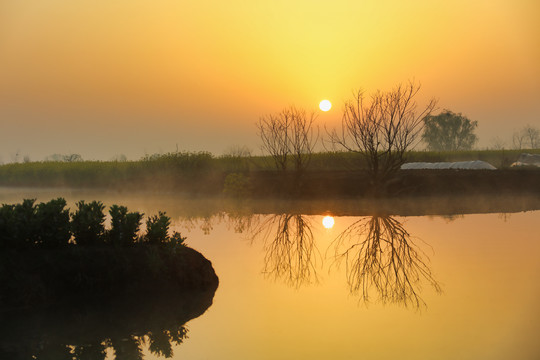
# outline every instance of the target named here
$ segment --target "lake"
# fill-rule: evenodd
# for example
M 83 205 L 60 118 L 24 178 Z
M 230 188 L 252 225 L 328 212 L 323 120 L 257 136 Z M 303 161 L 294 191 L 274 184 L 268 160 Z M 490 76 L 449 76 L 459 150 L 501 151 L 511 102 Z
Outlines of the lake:
M 509 203 L 508 212 L 456 214 L 405 215 L 375 206 L 372 213 L 367 205 L 360 210 L 331 203 L 296 206 L 292 203 L 266 205 L 217 201 L 210 199 L 183 199 L 173 195 L 133 194 L 94 191 L 90 192 L 53 189 L 5 189 L 0 189 L 0 203 L 14 203 L 26 198 L 36 198 L 39 203 L 62 195 L 72 210 L 77 200 L 101 200 L 108 206 L 117 204 L 152 215 L 164 210 L 172 219 L 172 228 L 187 237 L 186 243 L 210 259 L 221 282 L 206 312 L 185 324 L 186 337 L 172 346 L 172 359 L 540 359 L 540 237 L 539 232 L 540 210 L 521 211 Z M 147 342 L 141 346 L 144 359 L 163 359 Z M 107 359 L 114 359 L 114 351 L 110 347 L 106 349 Z

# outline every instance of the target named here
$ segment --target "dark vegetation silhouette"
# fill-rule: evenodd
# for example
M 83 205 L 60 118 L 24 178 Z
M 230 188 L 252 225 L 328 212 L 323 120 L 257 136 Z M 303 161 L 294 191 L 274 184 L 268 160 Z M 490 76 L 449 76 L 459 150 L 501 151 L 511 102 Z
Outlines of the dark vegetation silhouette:
M 371 186 L 376 194 L 390 180 L 394 177 L 406 159 L 407 153 L 415 144 L 423 126 L 423 119 L 431 114 L 436 104 L 436 100 L 431 100 L 423 107 L 419 107 L 416 101 L 420 86 L 411 81 L 405 84 L 401 84 L 389 91 L 377 91 L 367 99 L 363 91 L 358 91 L 353 100 L 346 101 L 340 131 L 334 130 L 329 133 L 330 141 L 335 148 L 359 154 L 363 159 L 364 168 L 369 174 Z
M 351 294 L 358 296 L 361 302 L 366 304 L 373 301 L 379 302 L 383 304 L 397 304 L 418 309 L 426 305 L 421 296 L 422 286 L 425 283 L 431 286 L 438 294 L 442 291 L 429 266 L 429 258 L 415 243 L 410 235 L 399 221 L 391 216 L 376 216 L 362 218 L 354 223 L 339 235 L 333 243 L 336 264 L 345 263 L 347 281 Z
M 108 350 L 112 351 L 116 359 L 143 359 L 144 348 L 156 356 L 169 358 L 174 355 L 173 346 L 181 345 L 188 337 L 187 322 L 203 314 L 212 304 L 215 289 L 200 291 L 189 291 L 174 289 L 164 289 L 164 291 L 149 293 L 142 291 L 133 296 L 109 298 L 99 301 L 88 301 L 83 304 L 77 303 L 66 304 L 45 309 L 34 308 L 0 313 L 0 359 L 36 359 L 105 360 Z
M 268 166 L 269 157 L 257 156 L 242 159 L 243 170 L 239 172 L 238 161 L 229 156 L 214 157 L 209 154 L 200 155 L 196 154 L 185 155 L 192 160 L 180 160 L 184 155 L 149 156 L 149 160 L 118 162 L 103 162 L 89 161 L 68 163 L 64 162 L 39 162 L 0 165 L 0 186 L 13 187 L 62 187 L 92 189 L 110 189 L 126 192 L 173 192 L 191 197 L 204 196 L 223 196 L 237 198 L 281 197 L 310 198 L 370 197 L 374 194 L 369 185 L 372 179 L 367 170 L 368 164 L 363 154 L 353 152 L 312 153 L 309 166 L 298 181 L 294 171 L 278 171 Z M 537 191 L 536 183 L 540 174 L 537 168 L 521 169 L 508 167 L 518 161 L 522 150 L 472 150 L 451 152 L 408 151 L 406 157 L 407 161 L 433 162 L 483 160 L 501 169 L 497 172 L 485 173 L 462 171 L 458 172 L 399 171 L 395 180 L 386 186 L 380 185 L 381 195 L 391 196 L 411 194 L 411 186 L 403 186 L 402 178 L 413 176 L 414 193 L 419 190 L 426 195 L 432 195 L 433 191 L 445 190 L 447 194 L 452 193 L 452 188 L 440 184 L 463 182 L 470 192 L 476 193 L 492 188 L 491 184 L 504 178 L 499 190 L 510 191 Z M 540 150 L 526 150 L 532 154 L 540 154 Z M 453 181 L 452 177 L 458 177 L 457 181 Z M 357 165 L 351 169 L 351 164 Z
M 218 281 L 210 262 L 199 253 L 184 245 L 185 238 L 176 232 L 169 236 L 170 218 L 163 212 L 146 219 L 146 234 L 138 234 L 143 215 L 137 212 L 128 212 L 126 207 L 114 205 L 110 208 L 111 228 L 105 229 L 104 205 L 98 201 L 87 203 L 83 201 L 78 202 L 76 211 L 70 215 L 64 199 L 60 198 L 36 205 L 34 199 L 26 199 L 20 204 L 3 204 L 0 208 L 0 308 L 14 308 L 24 306 L 43 306 L 74 301 L 84 302 L 90 299 L 118 296 L 122 294 L 135 294 L 141 291 L 158 291 L 162 288 L 198 289 L 217 286 Z
M 424 131 L 422 135 L 422 140 L 426 143 L 428 150 L 435 151 L 458 151 L 471 150 L 478 140 L 478 136 L 474 133 L 478 125 L 478 121 L 473 121 L 460 113 L 455 113 L 449 110 L 445 110 L 437 115 L 429 115 L 424 118 Z

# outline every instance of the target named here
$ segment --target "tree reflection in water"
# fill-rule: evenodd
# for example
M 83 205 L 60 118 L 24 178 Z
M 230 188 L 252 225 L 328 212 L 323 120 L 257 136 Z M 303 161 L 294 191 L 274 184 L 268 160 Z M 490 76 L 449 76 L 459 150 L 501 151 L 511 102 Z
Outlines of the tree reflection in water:
M 26 309 L 0 313 L 0 359 L 73 360 L 104 360 L 107 356 L 107 349 L 114 354 L 116 360 L 143 360 L 143 349 L 147 348 L 155 356 L 169 358 L 173 356 L 173 345 L 181 345 L 187 336 L 186 322 L 203 314 L 212 303 L 215 289 L 206 291 L 166 291 L 162 293 L 139 294 L 138 298 L 133 298 L 84 304 L 63 305 L 58 307 L 41 309 Z
M 401 304 L 407 307 L 419 308 L 425 304 L 420 294 L 424 280 L 438 292 L 443 291 L 435 279 L 428 265 L 429 259 L 425 253 L 413 242 L 410 235 L 399 221 L 389 216 L 374 216 L 361 219 L 350 226 L 337 237 L 333 244 L 335 255 L 335 260 L 338 265 L 344 261 L 346 268 L 347 280 L 351 293 L 359 296 L 361 301 L 367 303 L 371 300 L 370 291 L 374 290 L 378 295 L 377 300 L 384 304 L 390 303 Z
M 316 268 L 318 260 L 322 261 L 321 257 L 317 249 L 312 229 L 312 225 L 309 217 L 298 214 L 287 214 L 272 215 L 263 220 L 254 228 L 250 235 L 253 242 L 257 237 L 262 239 L 264 243 L 264 251 L 265 251 L 263 272 L 268 276 L 278 280 L 282 280 L 288 285 L 297 288 L 303 285 L 317 282 L 317 275 Z

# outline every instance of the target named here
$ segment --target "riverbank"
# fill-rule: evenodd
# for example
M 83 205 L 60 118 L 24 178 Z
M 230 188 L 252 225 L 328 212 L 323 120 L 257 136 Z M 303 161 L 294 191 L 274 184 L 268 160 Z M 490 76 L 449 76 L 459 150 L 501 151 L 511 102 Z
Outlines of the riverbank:
M 11 187 L 43 187 L 113 190 L 132 192 L 142 191 L 179 193 L 195 196 L 219 196 L 223 195 L 255 198 L 279 196 L 301 198 L 365 197 L 373 195 L 368 175 L 360 169 L 366 168 L 365 159 L 358 154 L 341 152 L 314 153 L 299 182 L 295 171 L 276 171 L 271 158 L 267 156 L 227 156 L 215 157 L 209 153 L 186 153 L 179 152 L 149 156 L 137 161 L 122 161 L 35 162 L 0 165 L 0 186 Z M 395 178 L 386 185 L 378 195 L 396 196 L 405 195 L 428 195 L 457 192 L 461 193 L 525 191 L 537 191 L 535 184 L 540 177 L 540 168 L 511 168 L 511 164 L 517 160 L 522 152 L 540 153 L 540 150 L 512 150 L 486 151 L 434 152 L 421 151 L 408 153 L 407 161 L 426 162 L 483 160 L 500 169 L 492 173 L 479 170 L 443 170 L 439 171 L 419 170 L 400 171 Z
M 396 176 L 374 193 L 368 175 L 363 171 L 333 172 L 307 172 L 298 183 L 293 174 L 284 174 L 276 172 L 262 172 L 250 174 L 250 196 L 257 198 L 288 197 L 316 199 L 353 198 L 395 198 L 415 196 L 435 196 L 450 195 L 454 196 L 477 195 L 509 195 L 540 194 L 540 169 L 513 169 L 505 170 L 400 170 Z
M 43 182 L 31 181 L 19 181 L 0 179 L 0 185 L 9 188 L 62 188 L 122 191 L 127 193 L 144 192 L 181 194 L 187 196 L 217 196 L 249 198 L 280 198 L 315 199 L 389 197 L 455 195 L 500 195 L 540 194 L 540 169 L 536 168 L 489 170 L 402 170 L 374 195 L 368 174 L 363 171 L 306 171 L 299 180 L 294 172 L 264 171 L 256 171 L 233 173 L 221 173 L 203 172 L 181 179 L 169 174 L 154 172 L 148 174 L 143 178 L 137 176 L 124 178 L 121 182 L 114 180 L 107 182 L 107 178 L 100 175 L 90 176 L 88 182 L 78 181 L 72 182 L 62 178 L 62 181 L 44 178 Z M 90 180 L 96 176 L 104 178 L 97 183 Z

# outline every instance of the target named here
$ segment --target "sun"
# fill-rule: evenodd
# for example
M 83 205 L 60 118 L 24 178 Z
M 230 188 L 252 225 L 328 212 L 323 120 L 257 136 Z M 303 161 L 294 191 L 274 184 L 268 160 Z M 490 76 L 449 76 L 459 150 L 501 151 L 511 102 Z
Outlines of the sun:
M 322 221 L 323 226 L 327 229 L 331 229 L 334 225 L 334 218 L 331 216 L 325 216 Z
M 323 111 L 325 112 L 330 110 L 332 106 L 331 102 L 328 100 L 322 100 L 319 105 L 319 108 Z

